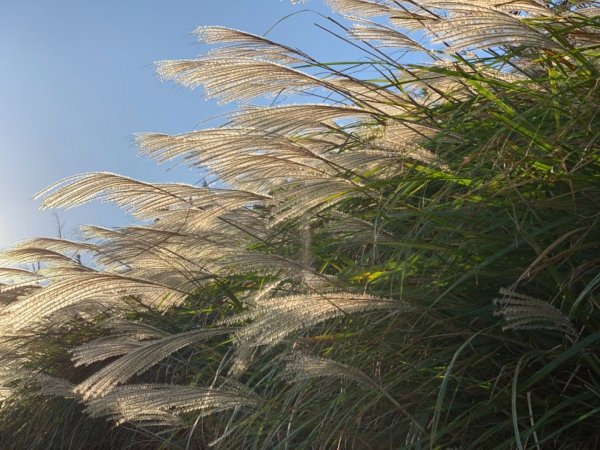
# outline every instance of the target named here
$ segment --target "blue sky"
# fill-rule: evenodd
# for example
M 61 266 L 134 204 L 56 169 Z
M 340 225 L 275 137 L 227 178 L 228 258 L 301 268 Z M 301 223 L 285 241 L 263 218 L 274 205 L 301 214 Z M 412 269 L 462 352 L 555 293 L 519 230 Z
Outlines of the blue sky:
M 157 60 L 195 57 L 207 50 L 189 34 L 199 25 L 224 25 L 262 34 L 284 16 L 310 8 L 325 13 L 330 13 L 320 0 L 294 6 L 287 0 L 105 0 L 96 2 L 75 0 L 26 0 L 4 2 L 0 8 L 0 53 L 2 57 L 0 82 L 0 248 L 12 242 L 36 236 L 57 236 L 56 220 L 52 211 L 38 211 L 39 202 L 32 200 L 33 193 L 64 177 L 89 171 L 109 171 L 148 181 L 200 182 L 201 176 L 183 167 L 161 166 L 138 156 L 131 139 L 134 132 L 149 131 L 180 133 L 204 127 L 203 121 L 228 110 L 202 98 L 202 90 L 192 91 L 158 80 L 152 63 Z M 314 12 L 302 12 L 286 19 L 269 34 L 271 38 L 297 46 L 326 60 L 339 60 L 348 47 L 317 28 L 314 23 L 326 25 L 327 21 Z M 89 223 L 106 226 L 124 225 L 130 221 L 112 206 L 95 204 L 58 213 L 65 233 L 69 237 L 80 223 Z

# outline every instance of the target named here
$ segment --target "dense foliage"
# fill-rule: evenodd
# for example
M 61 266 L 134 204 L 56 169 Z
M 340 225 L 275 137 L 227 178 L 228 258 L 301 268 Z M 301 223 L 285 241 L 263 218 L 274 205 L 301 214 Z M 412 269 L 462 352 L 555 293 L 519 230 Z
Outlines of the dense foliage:
M 540 448 L 591 449 L 600 447 L 600 269 L 599 88 L 600 9 L 593 2 L 526 0 L 398 0 L 329 0 L 330 5 L 354 24 L 348 28 L 332 19 L 335 34 L 344 34 L 365 52 L 362 60 L 340 64 L 322 63 L 297 50 L 256 35 L 221 27 L 200 27 L 198 37 L 218 47 L 197 60 L 158 62 L 159 75 L 190 87 L 203 86 L 209 96 L 243 105 L 224 126 L 174 136 L 148 132 L 138 136 L 140 151 L 161 162 L 178 159 L 207 174 L 205 186 L 146 183 L 114 174 L 92 173 L 63 180 L 40 194 L 46 207 L 71 207 L 96 199 L 115 202 L 140 220 L 130 227 L 114 229 L 86 226 L 82 242 L 43 238 L 22 242 L 2 255 L 0 378 L 0 438 L 3 448 L 24 448 L 315 449 Z M 273 106 L 249 106 L 253 99 L 273 94 Z M 422 64 L 402 63 L 407 54 Z

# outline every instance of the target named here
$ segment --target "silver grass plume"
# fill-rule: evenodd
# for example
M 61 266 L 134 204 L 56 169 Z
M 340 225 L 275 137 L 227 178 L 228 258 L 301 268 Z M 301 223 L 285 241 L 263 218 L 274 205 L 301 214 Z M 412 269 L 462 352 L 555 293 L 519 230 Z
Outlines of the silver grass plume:
M 357 40 L 370 41 L 376 41 L 379 48 L 389 47 L 406 49 L 416 51 L 426 52 L 427 49 L 411 38 L 397 30 L 381 24 L 374 22 L 363 20 L 353 25 L 349 32 L 349 36 Z
M 158 339 L 140 342 L 131 346 L 131 351 L 96 372 L 76 387 L 76 392 L 82 395 L 85 399 L 104 395 L 116 386 L 125 382 L 133 376 L 141 374 L 173 353 L 187 346 L 232 332 L 228 329 L 207 329 L 191 331 L 163 337 Z M 87 364 L 94 361 L 87 360 L 80 363 Z
M 504 296 L 494 300 L 494 304 L 499 307 L 495 314 L 501 316 L 506 320 L 506 325 L 501 329 L 506 330 L 512 329 L 515 330 L 536 330 L 541 329 L 555 331 L 565 335 L 570 342 L 575 343 L 578 339 L 578 333 L 569 319 L 558 309 L 546 301 L 512 291 L 508 289 L 502 288 L 499 293 Z
M 0 253 L 0 262 L 4 264 L 33 264 L 42 262 L 47 264 L 69 266 L 73 268 L 82 268 L 81 264 L 76 256 L 82 252 L 94 250 L 94 245 L 56 239 L 39 238 L 18 243 L 11 248 Z M 70 255 L 64 253 L 71 253 Z
M 143 220 L 153 219 L 159 216 L 161 212 L 176 209 L 197 210 L 202 211 L 206 214 L 218 214 L 223 211 L 263 201 L 264 197 L 248 192 L 219 189 L 202 188 L 185 184 L 146 183 L 126 177 L 110 173 L 89 173 L 63 179 L 37 194 L 36 198 L 45 197 L 41 207 L 46 208 L 62 207 L 68 209 L 96 199 L 107 202 L 114 202 L 126 211 Z
M 393 13 L 390 17 L 390 22 L 396 26 L 411 31 L 415 31 L 430 30 L 437 23 L 441 20 L 440 16 L 428 10 L 415 6 L 414 8 L 408 7 L 400 11 Z
M 286 289 L 282 285 L 289 285 L 296 288 L 300 285 L 307 287 L 313 292 L 320 289 L 330 289 L 333 285 L 334 279 L 330 276 L 322 274 L 307 267 L 302 260 L 295 257 L 285 257 L 275 254 L 264 253 L 256 251 L 239 251 L 233 252 L 221 259 L 222 268 L 222 272 L 226 274 L 230 273 L 235 274 L 241 271 L 246 272 L 276 275 L 280 282 L 273 285 L 270 289 L 277 287 L 280 292 Z M 270 290 L 260 290 L 247 300 L 253 303 L 256 299 L 265 297 Z M 297 288 L 294 292 L 298 292 Z
M 10 283 L 8 284 L 0 283 L 0 312 L 2 311 L 1 307 L 8 305 L 28 296 L 43 288 L 38 282 L 21 282 L 19 283 Z
M 25 296 L 30 295 L 35 291 L 41 288 L 41 282 L 44 278 L 38 273 L 23 269 L 8 267 L 0 267 L 0 312 L 2 311 L 2 307 L 14 302 Z
M 297 93 L 316 88 L 328 86 L 326 82 L 316 77 L 278 63 L 257 58 L 221 58 L 217 60 L 207 57 L 194 60 L 185 60 L 163 61 L 157 63 L 157 71 L 162 80 L 172 80 L 186 87 L 195 88 L 202 84 L 209 98 L 216 98 L 223 103 L 246 101 L 259 96 L 278 95 L 282 93 Z
M 109 316 L 115 319 L 119 318 L 123 318 L 132 313 L 138 313 L 147 308 L 136 299 L 131 298 L 127 299 L 111 298 L 90 298 L 61 308 L 54 311 L 49 314 L 41 321 L 37 321 L 28 325 L 27 330 L 36 330 L 58 328 L 62 328 L 71 321 L 76 321 L 81 324 L 87 322 L 91 325 L 95 324 L 99 315 Z
M 449 51 L 459 51 L 467 49 L 476 49 L 510 45 L 515 46 L 519 45 L 536 48 L 547 48 L 551 49 L 560 47 L 554 41 L 519 18 L 509 13 L 493 7 L 476 5 L 470 2 L 458 0 L 422 0 L 420 4 L 432 8 L 443 8 L 451 11 L 451 15 L 431 24 L 428 28 L 434 43 L 446 43 L 450 45 Z
M 364 17 L 379 16 L 386 16 L 396 25 L 412 30 L 427 30 L 434 43 L 450 44 L 449 52 L 506 45 L 520 45 L 545 48 L 556 48 L 557 44 L 543 34 L 526 24 L 522 19 L 510 13 L 517 11 L 524 12 L 531 15 L 544 17 L 553 13 L 544 2 L 535 0 L 511 1 L 504 2 L 497 0 L 476 0 L 468 2 L 463 0 L 423 0 L 418 2 L 406 1 L 389 2 L 385 1 L 345 0 L 329 0 L 330 5 L 335 9 L 350 17 L 356 15 Z M 373 29 L 359 31 L 359 38 L 380 40 L 384 46 L 393 42 L 394 30 L 388 31 L 381 24 L 375 24 Z M 402 40 L 396 40 L 397 44 L 403 44 Z
M 377 127 L 371 127 L 369 135 L 365 140 L 365 145 L 369 148 L 379 149 L 387 152 L 390 158 L 394 153 L 399 160 L 410 160 L 432 165 L 442 168 L 448 168 L 438 157 L 419 143 L 426 143 L 442 132 L 439 129 L 414 123 L 395 121 L 389 121 L 385 126 Z
M 549 7 L 546 1 L 542 0 L 470 0 L 469 4 L 482 7 L 495 8 L 499 10 L 511 12 L 525 12 L 539 16 L 551 15 L 553 11 Z M 448 2 L 443 0 L 439 1 L 433 0 L 429 0 L 430 5 L 442 5 Z M 458 3 L 457 1 L 449 0 L 454 3 Z M 443 8 L 445 6 L 439 6 Z
M 285 187 L 269 204 L 274 205 L 273 216 L 270 225 L 275 225 L 284 221 L 314 214 L 346 199 L 368 197 L 369 190 L 358 183 L 343 179 L 327 178 L 315 178 L 297 182 L 288 182 Z
M 149 324 L 140 321 L 124 320 L 112 320 L 101 325 L 102 328 L 108 330 L 112 336 L 117 336 L 128 337 L 137 340 L 155 339 L 167 336 L 168 333 Z
M 194 165 L 207 165 L 225 181 L 235 186 L 271 196 L 269 204 L 284 205 L 286 211 L 275 209 L 276 222 L 299 216 L 302 211 L 317 208 L 322 209 L 351 196 L 360 196 L 364 194 L 357 183 L 335 177 L 349 170 L 333 159 L 330 155 L 314 151 L 298 142 L 285 137 L 245 129 L 219 129 L 202 131 L 179 136 L 153 135 L 139 135 L 139 141 L 143 150 L 162 160 L 180 156 L 194 160 Z M 292 201 L 291 195 L 302 203 L 300 210 L 294 207 L 299 201 Z M 281 185 L 286 186 L 275 195 L 273 189 Z M 344 162 L 349 164 L 353 162 L 349 153 Z M 357 159 L 365 156 L 358 154 Z M 310 205 L 305 203 L 310 198 Z
M 331 359 L 322 358 L 300 353 L 294 353 L 288 360 L 282 375 L 286 379 L 293 382 L 298 382 L 323 377 L 330 377 L 354 381 L 366 387 L 380 389 L 375 381 L 362 371 L 356 368 Z
M 453 101 L 476 96 L 475 89 L 464 81 L 465 76 L 479 76 L 503 83 L 527 83 L 527 88 L 539 90 L 539 87 L 531 84 L 529 79 L 522 75 L 476 64 L 466 64 L 455 61 L 441 60 L 428 67 L 422 66 L 411 68 L 410 72 L 403 73 L 398 78 L 399 82 L 407 89 L 413 90 L 417 89 L 425 91 L 415 99 L 427 105 L 445 103 L 449 99 Z M 443 137 L 452 139 L 460 137 L 451 135 Z M 445 73 L 441 75 L 436 69 L 443 69 Z M 411 125 L 414 129 L 418 129 L 419 124 Z
M 393 300 L 372 296 L 347 293 L 330 293 L 322 295 L 314 294 L 271 298 L 258 301 L 252 310 L 238 315 L 230 319 L 231 323 L 248 320 L 253 320 L 234 334 L 238 342 L 259 345 L 273 346 L 294 332 L 307 328 L 337 317 L 341 317 L 360 312 L 379 310 L 408 309 L 408 305 Z
M 164 224 L 164 220 L 159 221 L 168 229 L 161 229 L 141 227 L 128 227 L 116 230 L 85 227 L 86 234 L 97 239 L 101 239 L 97 261 L 113 271 L 121 270 L 129 276 L 144 279 L 160 279 L 164 284 L 188 291 L 202 285 L 202 281 L 214 277 L 214 271 L 219 269 L 217 262 L 227 251 L 247 243 L 249 237 L 241 231 L 238 235 L 226 234 L 219 234 L 207 227 L 206 221 L 190 219 L 194 222 L 185 225 L 199 227 L 204 221 L 205 230 L 201 233 L 197 231 L 193 234 L 179 233 L 169 229 L 178 225 L 173 223 Z
M 130 353 L 144 345 L 141 340 L 137 340 L 128 336 L 106 336 L 81 345 L 75 348 L 70 350 L 71 358 L 75 367 L 84 365 L 88 365 L 114 357 Z
M 35 272 L 30 271 L 25 269 L 9 267 L 0 267 L 0 280 L 12 282 L 27 281 L 33 281 L 39 279 L 40 275 Z
M 91 251 L 95 251 L 95 245 L 91 243 L 70 240 L 59 238 L 38 237 L 19 242 L 13 245 L 11 249 L 16 250 L 24 248 L 35 248 L 53 251 L 63 253 L 67 253 L 71 252 L 73 253 Z
M 69 270 L 64 267 L 51 273 L 52 283 L 48 286 L 30 296 L 8 306 L 0 320 L 3 327 L 18 330 L 39 321 L 61 309 L 81 302 L 88 299 L 119 298 L 127 296 L 142 296 L 151 304 L 167 306 L 181 301 L 188 294 L 177 289 L 165 286 L 154 282 L 108 273 L 103 273 L 90 270 Z
M 127 422 L 140 422 L 146 424 L 170 425 L 182 423 L 178 415 L 192 412 L 196 415 L 204 416 L 236 408 L 252 408 L 258 406 L 260 400 L 257 395 L 237 384 L 228 383 L 218 388 L 211 387 L 203 388 L 190 386 L 155 384 L 138 384 L 119 387 L 104 396 L 88 400 L 85 411 L 93 417 L 105 417 L 120 424 Z
M 263 130 L 239 128 L 222 128 L 204 130 L 177 136 L 147 133 L 138 135 L 138 144 L 144 153 L 162 162 L 177 157 L 182 157 L 185 162 L 195 167 L 208 167 L 222 179 L 237 189 L 243 189 L 262 195 L 270 195 L 272 188 L 283 183 L 290 177 L 300 179 L 318 176 L 333 176 L 337 172 L 327 161 L 326 155 L 317 154 L 301 143 L 282 135 L 274 135 Z
M 39 390 L 35 393 L 43 396 L 60 397 L 70 399 L 78 399 L 81 397 L 74 392 L 74 385 L 67 380 L 55 377 L 42 373 L 37 373 L 31 378 Z
M 377 0 L 367 1 L 369 0 L 327 0 L 327 4 L 334 10 L 347 15 L 357 15 L 367 17 L 390 15 L 394 10 L 391 6 L 392 2 Z
M 238 353 L 242 355 L 248 355 L 254 347 L 263 346 L 270 348 L 280 343 L 290 335 L 299 331 L 308 329 L 325 321 L 361 312 L 383 310 L 410 311 L 410 306 L 406 303 L 369 295 L 338 292 L 332 293 L 296 295 L 283 297 L 265 298 L 256 299 L 250 310 L 227 319 L 222 324 L 249 322 L 233 334 L 238 347 Z M 234 366 L 239 370 L 244 364 L 239 360 L 234 359 Z
M 335 89 L 360 107 L 367 110 L 371 110 L 375 113 L 384 116 L 393 116 L 403 114 L 414 110 L 414 104 L 404 95 L 389 89 L 385 86 L 378 84 L 356 79 L 342 78 L 337 78 L 328 81 Z
M 232 120 L 238 126 L 244 128 L 256 128 L 273 131 L 282 134 L 291 134 L 299 132 L 306 133 L 307 129 L 309 133 L 319 130 L 324 131 L 333 129 L 339 119 L 360 119 L 368 121 L 374 120 L 377 116 L 375 112 L 352 106 L 324 104 L 293 104 L 271 107 L 246 106 L 232 115 Z
M 200 41 L 207 44 L 226 44 L 222 47 L 211 50 L 207 54 L 207 58 L 218 60 L 224 58 L 230 59 L 235 58 L 246 59 L 256 57 L 283 64 L 304 63 L 308 60 L 302 53 L 298 51 L 274 42 L 264 37 L 236 29 L 218 26 L 203 26 L 196 29 L 193 34 L 197 36 Z

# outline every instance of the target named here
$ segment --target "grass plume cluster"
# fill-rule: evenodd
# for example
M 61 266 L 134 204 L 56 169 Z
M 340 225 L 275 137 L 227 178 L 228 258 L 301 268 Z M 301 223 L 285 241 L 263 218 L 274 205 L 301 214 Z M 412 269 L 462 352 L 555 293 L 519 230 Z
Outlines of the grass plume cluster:
M 62 180 L 40 194 L 44 207 L 72 207 L 94 200 L 114 202 L 141 221 L 125 228 L 84 227 L 82 242 L 42 238 L 22 242 L 0 256 L 0 438 L 3 448 L 326 449 L 592 449 L 600 447 L 600 256 L 599 104 L 600 8 L 597 2 L 526 0 L 328 0 L 352 25 L 330 21 L 335 32 L 362 49 L 365 57 L 345 65 L 320 62 L 299 50 L 244 31 L 204 26 L 195 34 L 216 48 L 196 60 L 158 62 L 159 76 L 191 88 L 203 85 L 208 96 L 241 104 L 224 126 L 177 135 L 139 133 L 140 152 L 160 162 L 179 160 L 208 176 L 206 186 L 148 183 L 115 174 L 91 173 Z M 264 96 L 277 98 L 271 107 L 252 105 L 253 99 Z M 423 63 L 404 63 L 407 53 Z

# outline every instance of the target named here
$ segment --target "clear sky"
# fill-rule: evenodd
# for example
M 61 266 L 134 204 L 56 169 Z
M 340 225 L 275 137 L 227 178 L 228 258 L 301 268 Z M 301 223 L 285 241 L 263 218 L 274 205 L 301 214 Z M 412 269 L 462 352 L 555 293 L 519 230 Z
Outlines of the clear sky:
M 99 1 L 63 0 L 0 0 L 0 234 L 0 249 L 12 242 L 36 236 L 57 236 L 56 219 L 51 211 L 38 211 L 39 202 L 31 199 L 34 194 L 51 183 L 67 176 L 90 171 L 109 171 L 148 181 L 198 182 L 202 177 L 183 167 L 161 166 L 138 156 L 131 137 L 135 132 L 148 131 L 179 133 L 204 127 L 203 120 L 223 113 L 226 109 L 203 99 L 202 90 L 190 91 L 170 83 L 161 83 L 155 74 L 153 62 L 165 59 L 192 58 L 206 51 L 190 34 L 199 25 L 223 25 L 262 34 L 284 16 L 309 8 L 329 14 L 321 0 L 293 6 L 288 0 L 105 0 Z M 294 45 L 329 60 L 338 60 L 348 47 L 317 28 L 314 23 L 326 25 L 327 21 L 313 12 L 302 12 L 287 19 L 268 34 L 273 39 Z M 130 221 L 111 206 L 94 204 L 68 211 L 58 210 L 64 233 L 69 237 L 79 224 L 86 223 L 108 226 L 124 225 Z

